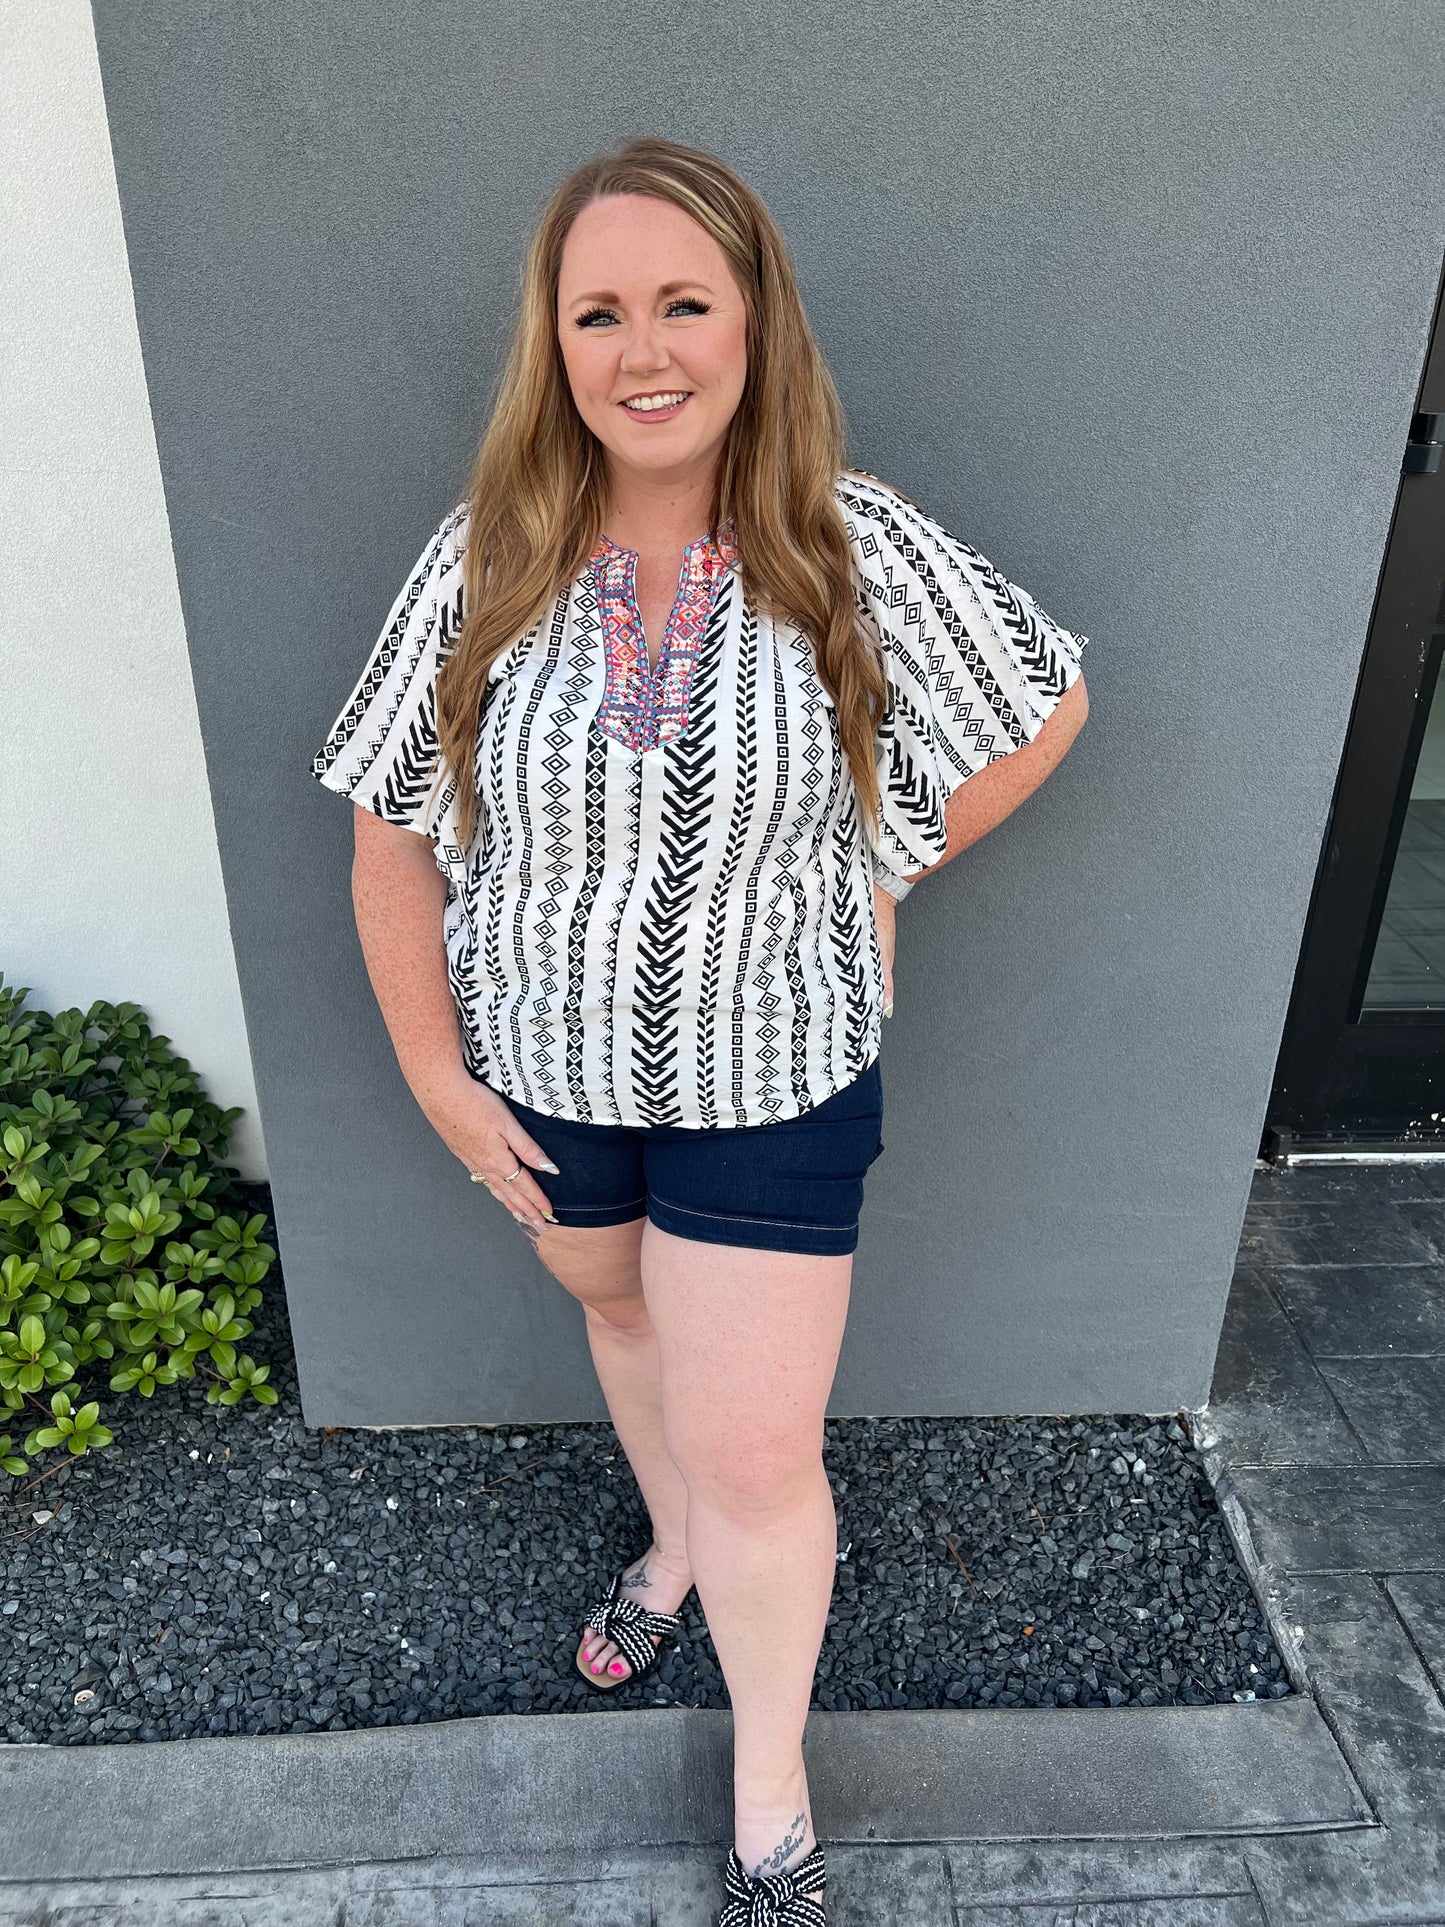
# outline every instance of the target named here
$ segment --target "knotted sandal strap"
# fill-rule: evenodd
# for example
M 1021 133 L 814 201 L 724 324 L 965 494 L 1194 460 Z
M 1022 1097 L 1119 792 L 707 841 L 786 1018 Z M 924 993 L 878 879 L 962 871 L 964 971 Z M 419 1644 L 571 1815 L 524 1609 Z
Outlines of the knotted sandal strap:
M 647 1609 L 621 1593 L 621 1575 L 616 1575 L 606 1596 L 589 1614 L 586 1624 L 612 1641 L 627 1660 L 634 1679 L 657 1660 L 661 1649 L 653 1646 L 651 1637 L 680 1636 L 683 1626 L 682 1613 L 661 1613 Z
M 749 1876 L 733 1847 L 724 1866 L 724 1881 L 727 1901 L 719 1918 L 718 1927 L 826 1927 L 823 1903 L 811 1896 L 824 1888 L 826 1873 L 822 1848 L 817 1844 L 795 1867 L 778 1874 L 760 1877 Z

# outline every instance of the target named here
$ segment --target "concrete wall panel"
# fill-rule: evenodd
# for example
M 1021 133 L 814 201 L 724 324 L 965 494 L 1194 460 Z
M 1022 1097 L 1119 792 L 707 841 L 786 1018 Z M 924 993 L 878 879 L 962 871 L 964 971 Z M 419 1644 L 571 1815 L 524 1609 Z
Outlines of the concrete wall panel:
M 310 1422 L 364 1424 L 593 1417 L 602 1411 L 577 1309 L 426 1126 L 397 1072 L 364 972 L 348 904 L 349 810 L 311 781 L 307 761 L 348 690 L 409 563 L 462 484 L 509 328 L 521 246 L 548 191 L 568 165 L 622 132 L 657 131 L 712 148 L 744 169 L 782 222 L 854 427 L 853 459 L 913 494 L 1091 641 L 1092 722 L 1060 773 L 1000 830 L 914 892 L 901 911 L 896 1015 L 885 1028 L 886 1151 L 872 1171 L 836 1413 L 1162 1410 L 1203 1398 L 1389 518 L 1441 260 L 1442 154 L 1422 139 L 1445 77 L 1429 4 L 1159 7 L 1121 0 L 1090 6 L 805 4 L 680 11 L 631 0 L 596 4 L 142 8 L 100 0 L 95 13 L 143 340 Z

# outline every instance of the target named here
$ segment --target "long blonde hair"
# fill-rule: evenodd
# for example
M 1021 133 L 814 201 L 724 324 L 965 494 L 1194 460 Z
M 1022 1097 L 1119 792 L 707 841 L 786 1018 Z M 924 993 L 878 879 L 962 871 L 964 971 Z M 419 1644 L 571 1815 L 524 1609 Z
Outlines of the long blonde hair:
M 794 624 L 813 645 L 818 676 L 833 699 L 841 744 L 864 816 L 875 822 L 879 802 L 874 743 L 887 698 L 883 664 L 859 618 L 851 580 L 849 540 L 834 489 L 844 462 L 845 427 L 840 398 L 808 324 L 783 238 L 759 197 L 728 166 L 707 153 L 658 138 L 633 138 L 575 168 L 555 191 L 534 234 L 524 268 L 519 319 L 492 416 L 469 477 L 463 624 L 437 683 L 438 733 L 445 760 L 456 773 L 463 841 L 474 834 L 478 801 L 471 773 L 490 664 L 541 619 L 553 599 L 582 571 L 595 547 L 609 506 L 604 450 L 576 410 L 557 338 L 556 295 L 564 242 L 581 209 L 602 196 L 632 194 L 668 200 L 696 220 L 724 251 L 746 303 L 746 383 L 719 460 L 711 527 L 732 520 L 743 587 L 753 603 Z

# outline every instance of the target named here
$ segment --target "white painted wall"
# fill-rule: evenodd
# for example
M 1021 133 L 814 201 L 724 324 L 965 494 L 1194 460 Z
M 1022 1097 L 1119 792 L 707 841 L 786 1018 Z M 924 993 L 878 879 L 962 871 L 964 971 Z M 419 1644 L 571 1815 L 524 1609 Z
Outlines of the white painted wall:
M 9 981 L 31 986 L 33 1006 L 50 1009 L 134 1000 L 191 1063 L 218 1104 L 245 1106 L 230 1152 L 245 1177 L 267 1175 L 164 500 L 135 315 L 88 0 L 0 0 L 0 414 L 0 700 L 3 710 L 0 966 Z

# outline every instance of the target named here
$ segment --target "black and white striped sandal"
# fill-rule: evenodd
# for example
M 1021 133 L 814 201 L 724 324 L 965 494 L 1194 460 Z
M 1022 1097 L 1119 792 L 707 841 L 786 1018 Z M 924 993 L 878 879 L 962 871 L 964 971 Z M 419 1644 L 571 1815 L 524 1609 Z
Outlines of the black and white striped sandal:
M 658 1661 L 663 1647 L 653 1644 L 653 1639 L 679 1638 L 683 1628 L 682 1612 L 664 1613 L 649 1610 L 621 1592 L 622 1574 L 615 1575 L 604 1599 L 594 1606 L 584 1623 L 615 1644 L 631 1669 L 626 1679 L 606 1681 L 606 1676 L 591 1675 L 578 1657 L 577 1671 L 596 1690 L 608 1692 L 643 1677 Z
M 748 1875 L 734 1847 L 724 1865 L 724 1882 L 727 1899 L 716 1927 L 825 1927 L 826 1918 L 822 1901 L 812 1896 L 822 1892 L 827 1877 L 822 1847 L 817 1845 L 790 1870 L 760 1878 Z

